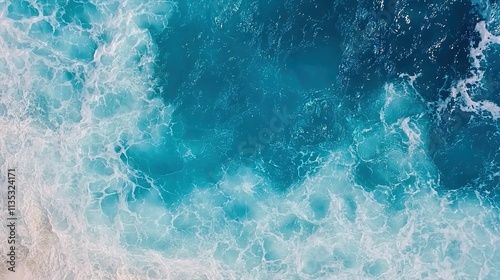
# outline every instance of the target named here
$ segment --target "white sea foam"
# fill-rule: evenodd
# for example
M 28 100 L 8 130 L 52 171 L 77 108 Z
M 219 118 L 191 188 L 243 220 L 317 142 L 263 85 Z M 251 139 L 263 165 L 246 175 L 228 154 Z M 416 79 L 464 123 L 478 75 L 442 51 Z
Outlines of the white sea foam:
M 452 100 L 457 101 L 461 110 L 478 114 L 486 113 L 496 121 L 500 116 L 500 104 L 497 104 L 489 100 L 475 100 L 472 98 L 474 91 L 480 90 L 484 83 L 489 81 L 485 81 L 485 74 L 482 68 L 486 62 L 486 60 L 484 52 L 489 49 L 492 45 L 496 45 L 500 44 L 500 36 L 495 36 L 487 30 L 486 23 L 485 21 L 481 21 L 476 26 L 476 30 L 480 35 L 481 39 L 479 42 L 477 47 L 471 47 L 470 50 L 471 68 L 470 75 L 466 78 L 457 82 L 457 84 L 451 88 L 451 95 L 439 105 L 439 108 L 446 108 Z
M 16 167 L 18 171 L 19 242 L 24 249 L 19 249 L 19 272 L 7 279 L 126 279 L 292 279 L 325 278 L 335 275 L 335 279 L 435 279 L 470 278 L 495 279 L 500 277 L 500 236 L 498 209 L 480 196 L 463 196 L 457 193 L 439 194 L 434 189 L 440 178 L 425 150 L 427 123 L 421 112 L 424 104 L 411 85 L 386 85 L 379 100 L 368 113 L 373 121 L 369 127 L 353 118 L 354 143 L 343 143 L 345 149 L 333 150 L 317 174 L 309 177 L 286 194 L 277 194 L 265 175 L 245 166 L 231 166 L 220 182 L 210 188 L 198 188 L 184 198 L 177 208 L 168 209 L 161 204 L 161 195 L 154 183 L 144 202 L 127 202 L 125 198 L 138 186 L 129 179 L 137 173 L 118 158 L 129 145 L 136 143 L 158 144 L 166 137 L 173 108 L 150 96 L 155 82 L 151 81 L 155 48 L 148 33 L 137 26 L 144 17 L 157 29 L 166 25 L 166 18 L 151 13 L 159 8 L 129 1 L 119 4 L 103 3 L 91 36 L 81 34 L 76 26 L 62 27 L 66 35 L 76 33 L 73 39 L 88 44 L 92 36 L 104 31 L 110 34 L 109 42 L 98 44 L 89 64 L 71 57 L 76 41 L 58 42 L 55 50 L 50 42 L 30 37 L 26 28 L 14 26 L 14 21 L 5 17 L 5 6 L 1 14 L 0 57 L 0 128 L 0 168 Z M 355 163 L 380 159 L 383 166 L 399 170 L 396 184 L 371 192 L 356 182 Z M 401 191 L 399 206 L 395 207 L 390 197 L 394 190 Z M 30 22 L 45 20 L 55 23 L 54 17 L 31 17 Z M 66 74 L 80 77 L 81 85 L 72 84 L 80 78 L 66 79 Z M 157 121 L 145 125 L 146 117 Z M 201 154 L 193 149 L 190 154 L 195 157 Z M 3 191 L 6 178 L 0 178 Z M 123 151 L 116 153 L 115 146 L 120 146 Z M 7 236 L 3 227 L 0 235 Z
M 150 2 L 146 5 L 139 2 L 127 1 L 118 5 L 108 2 L 98 3 L 97 14 L 91 14 L 93 27 L 88 33 L 74 23 L 59 26 L 54 15 L 28 17 L 20 23 L 8 17 L 7 6 L 1 5 L 0 62 L 1 87 L 0 102 L 2 106 L 0 148 L 2 155 L 1 168 L 16 167 L 18 190 L 17 205 L 19 212 L 17 274 L 3 274 L 10 279 L 146 279 L 152 275 L 185 274 L 188 279 L 204 266 L 203 262 L 179 260 L 199 267 L 194 271 L 188 266 L 175 267 L 174 262 L 164 266 L 158 264 L 155 257 L 145 258 L 146 251 L 135 255 L 120 243 L 120 223 L 109 219 L 105 212 L 103 201 L 117 193 L 124 194 L 130 191 L 129 170 L 113 150 L 123 135 L 128 135 L 130 143 L 142 141 L 141 118 L 150 116 L 167 126 L 172 110 L 160 101 L 151 98 L 154 55 L 156 51 L 146 27 L 162 29 L 173 6 L 165 2 Z M 57 37 L 32 28 L 41 24 L 51 24 L 63 37 Z M 153 135 L 161 133 L 162 125 L 151 124 L 147 129 Z M 100 34 L 110 35 L 109 41 L 96 41 Z M 92 55 L 87 55 L 93 44 L 97 46 Z M 41 15 L 42 7 L 32 3 Z M 1 236 L 6 236 L 4 227 Z
M 424 143 L 408 141 L 403 145 L 391 145 L 384 153 L 402 155 L 388 157 L 383 164 L 396 165 L 402 174 L 414 180 L 394 186 L 380 186 L 381 191 L 369 191 L 357 184 L 354 176 L 357 159 L 347 148 L 333 151 L 320 171 L 306 180 L 286 195 L 273 194 L 271 183 L 251 169 L 236 166 L 225 175 L 218 188 L 198 189 L 186 197 L 182 207 L 171 213 L 173 221 L 161 222 L 167 229 L 165 238 L 183 243 L 165 254 L 190 259 L 197 257 L 216 264 L 217 274 L 232 279 L 253 279 L 260 278 L 287 279 L 334 278 L 339 279 L 442 279 L 471 278 L 494 279 L 500 275 L 497 265 L 500 261 L 497 249 L 500 244 L 500 229 L 496 223 L 499 217 L 496 208 L 478 194 L 467 196 L 457 193 L 439 194 L 433 188 L 438 185 L 438 173 L 433 163 L 427 156 Z M 366 135 L 374 129 L 380 129 L 370 140 L 374 147 L 388 142 L 401 143 L 400 134 L 390 130 L 385 133 L 382 126 L 368 130 L 359 128 L 358 133 Z M 400 188 L 401 209 L 393 206 L 390 197 L 394 191 L 390 188 Z M 244 215 L 235 218 L 230 207 L 236 203 L 248 207 Z M 415 119 L 411 131 L 425 131 L 426 121 Z M 411 121 L 403 116 L 400 128 L 406 135 L 404 126 Z M 412 137 L 423 142 L 429 141 L 423 134 Z M 380 107 L 374 106 L 372 114 L 376 115 Z M 408 150 L 412 145 L 421 145 L 418 149 Z M 409 106 L 417 106 L 423 101 L 415 101 Z M 184 224 L 175 223 L 181 216 Z M 397 101 L 398 94 L 394 93 L 393 101 Z

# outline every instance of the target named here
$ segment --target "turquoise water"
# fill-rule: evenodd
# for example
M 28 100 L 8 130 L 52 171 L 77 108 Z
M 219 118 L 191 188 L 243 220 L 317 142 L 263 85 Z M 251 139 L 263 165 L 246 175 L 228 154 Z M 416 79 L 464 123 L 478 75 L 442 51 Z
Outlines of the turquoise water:
M 19 279 L 496 279 L 500 278 L 500 134 L 499 130 L 500 108 L 500 5 L 495 1 L 276 1 L 221 0 L 217 1 L 39 1 L 0 1 L 0 164 L 3 170 L 14 166 L 18 170 L 19 250 Z

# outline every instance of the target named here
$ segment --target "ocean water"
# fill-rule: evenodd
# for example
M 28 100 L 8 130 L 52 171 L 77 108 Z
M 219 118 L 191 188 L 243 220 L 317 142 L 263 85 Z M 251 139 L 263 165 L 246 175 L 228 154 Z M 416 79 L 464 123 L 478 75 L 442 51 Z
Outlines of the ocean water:
M 460 279 L 500 279 L 500 6 L 496 0 L 357 0 L 205 0 L 201 1 L 129 0 L 0 0 L 0 210 L 7 214 L 7 168 L 17 168 L 17 266 L 13 274 L 4 260 L 0 264 L 0 279 Z M 8 248 L 6 227 L 2 227 L 0 251 L 5 260 Z

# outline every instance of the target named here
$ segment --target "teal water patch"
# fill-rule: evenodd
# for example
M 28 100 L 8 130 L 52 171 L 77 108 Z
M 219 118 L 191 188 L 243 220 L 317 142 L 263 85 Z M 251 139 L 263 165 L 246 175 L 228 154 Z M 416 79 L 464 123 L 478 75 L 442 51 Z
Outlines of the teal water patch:
M 19 20 L 25 18 L 35 17 L 39 15 L 39 13 L 37 9 L 28 1 L 14 1 L 16 2 L 11 2 L 7 9 L 8 13 L 7 16 L 10 18 L 14 20 Z
M 133 168 L 147 171 L 148 174 L 159 177 L 163 175 L 167 175 L 182 170 L 185 164 L 179 154 L 167 145 L 163 146 L 143 145 L 133 145 L 128 148 L 126 155 L 127 162 Z
M 289 30 L 299 37 L 286 33 L 285 47 L 288 43 L 298 46 L 302 37 L 306 42 L 293 52 L 289 49 L 275 54 L 280 60 L 270 60 L 268 55 L 274 51 L 268 46 L 276 44 L 270 29 L 265 31 L 264 40 L 253 36 L 261 31 L 253 27 L 276 21 L 282 33 L 287 31 L 286 24 L 300 24 L 292 18 L 282 20 L 276 17 L 270 6 L 259 4 L 253 8 L 242 2 L 233 6 L 207 6 L 203 4 L 181 3 L 169 23 L 173 28 L 168 29 L 157 39 L 160 56 L 157 74 L 169 77 L 164 84 L 164 98 L 166 102 L 176 104 L 174 116 L 180 139 L 189 140 L 215 139 L 210 141 L 220 142 L 220 137 L 231 137 L 222 142 L 228 146 L 216 145 L 205 150 L 204 158 L 217 158 L 216 162 L 228 162 L 234 159 L 242 158 L 257 162 L 268 176 L 275 178 L 277 188 L 286 192 L 294 182 L 313 172 L 320 162 L 320 155 L 314 160 L 314 146 L 342 136 L 342 112 L 331 113 L 329 109 L 337 105 L 338 100 L 327 98 L 334 88 L 336 71 L 340 63 L 341 49 L 326 51 L 325 42 L 320 40 L 329 36 L 329 31 L 321 30 L 317 38 L 299 34 L 297 30 Z M 277 9 L 290 12 L 300 8 L 295 3 L 289 6 L 279 4 Z M 304 4 L 303 8 L 316 17 L 320 17 L 317 9 Z M 254 10 L 256 17 L 252 19 L 248 12 L 237 12 L 244 7 Z M 208 25 L 204 22 L 212 12 L 216 21 Z M 301 154 L 303 145 L 311 145 L 311 153 Z M 197 13 L 201 6 L 207 9 L 207 13 Z M 317 80 L 307 83 L 308 76 L 314 76 Z M 307 64 L 310 68 L 304 73 L 301 69 Z M 247 19 L 251 21 L 245 26 L 239 25 Z M 335 113 L 335 121 L 330 117 Z M 225 156 L 219 157 L 220 152 Z
M 36 22 L 31 26 L 29 35 L 32 37 L 38 38 L 51 36 L 54 32 L 55 30 L 51 23 L 47 21 L 38 21 L 40 22 Z
M 327 197 L 319 196 L 315 196 L 317 197 L 311 197 L 309 198 L 310 202 L 310 206 L 314 212 L 315 218 L 318 219 L 322 219 L 329 215 L 330 207 L 330 199 Z M 355 205 L 350 205 L 351 211 L 352 212 L 356 211 L 355 210 Z
M 283 223 L 280 228 L 280 232 L 283 239 L 287 240 L 293 237 L 300 236 L 298 237 L 302 239 L 306 239 L 318 228 L 314 224 L 306 220 L 301 219 L 294 215 L 289 215 L 283 219 Z
M 455 128 L 453 126 L 451 132 L 445 140 L 441 143 L 442 147 L 435 155 L 435 161 L 441 172 L 443 185 L 450 189 L 471 188 L 476 188 L 480 185 L 482 190 L 492 195 L 493 197 L 498 195 L 498 183 L 488 178 L 492 171 L 498 169 L 498 161 L 499 155 L 495 148 L 500 146 L 500 135 L 496 126 L 488 122 L 477 122 L 472 119 L 470 125 L 461 124 Z M 479 185 L 478 181 L 482 181 Z
M 97 48 L 97 44 L 89 32 L 85 31 L 80 31 L 77 29 L 68 29 L 66 30 L 62 29 L 54 33 L 54 49 L 61 51 L 67 54 L 69 58 L 88 63 L 92 61 L 94 57 L 94 54 Z
M 77 1 L 70 0 L 66 1 L 59 1 L 59 6 L 56 13 L 56 18 L 60 24 L 64 26 L 70 24 L 74 24 L 86 30 L 92 29 L 92 23 L 97 24 L 99 23 L 97 19 L 102 16 L 100 11 L 92 2 L 88 1 Z

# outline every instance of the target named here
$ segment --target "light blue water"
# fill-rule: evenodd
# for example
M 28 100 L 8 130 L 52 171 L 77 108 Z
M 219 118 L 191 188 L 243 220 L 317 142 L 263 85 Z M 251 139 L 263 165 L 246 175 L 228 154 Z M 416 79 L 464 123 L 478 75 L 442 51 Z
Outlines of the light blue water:
M 23 279 L 498 279 L 500 275 L 500 166 L 500 82 L 500 7 L 496 1 L 274 1 L 219 0 L 215 1 L 39 1 L 0 1 L 0 163 L 3 171 L 12 166 L 19 170 L 19 270 L 16 275 Z

